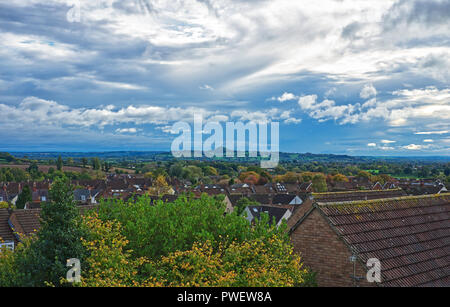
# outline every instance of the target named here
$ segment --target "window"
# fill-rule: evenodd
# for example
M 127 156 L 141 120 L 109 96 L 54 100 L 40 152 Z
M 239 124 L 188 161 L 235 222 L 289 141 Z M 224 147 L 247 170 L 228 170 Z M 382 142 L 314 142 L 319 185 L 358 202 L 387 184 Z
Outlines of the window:
M 86 196 L 85 195 L 81 195 L 81 199 L 82 201 L 86 201 Z
M 42 196 L 41 199 L 41 201 L 45 202 L 46 200 L 46 196 Z
M 0 202 L 4 201 L 3 200 L 3 197 L 1 195 L 0 197 Z
M 8 242 L 4 243 L 0 243 L 0 253 L 3 248 L 4 248 L 8 249 L 12 251 L 14 251 L 14 242 Z

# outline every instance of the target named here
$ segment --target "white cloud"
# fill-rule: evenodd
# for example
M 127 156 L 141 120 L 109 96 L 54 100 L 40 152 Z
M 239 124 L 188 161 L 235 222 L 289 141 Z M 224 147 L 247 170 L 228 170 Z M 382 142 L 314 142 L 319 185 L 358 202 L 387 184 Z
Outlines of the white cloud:
M 369 98 L 377 95 L 377 91 L 373 85 L 372 84 L 368 84 L 366 85 L 365 85 L 363 89 L 362 89 L 360 93 L 360 97 L 364 99 L 368 99 Z
M 304 96 L 300 97 L 298 103 L 302 110 L 309 110 L 314 108 L 316 107 L 317 95 L 307 95 L 309 96 Z
M 435 87 L 428 87 L 423 89 L 405 90 L 393 91 L 393 98 L 388 99 L 383 101 L 372 99 L 361 105 L 359 103 L 353 104 L 336 105 L 335 101 L 326 99 L 319 103 L 316 95 L 300 96 L 298 103 L 300 107 L 303 111 L 307 112 L 309 116 L 320 121 L 335 120 L 341 124 L 356 123 L 363 121 L 367 122 L 379 119 L 385 120 L 389 126 L 407 126 L 413 122 L 418 124 L 446 122 L 450 119 L 450 88 L 440 90 Z M 439 131 L 433 133 L 446 133 L 449 131 Z M 427 132 L 418 132 L 415 134 L 427 134 Z
M 282 102 L 298 99 L 298 97 L 291 93 L 284 92 L 282 96 L 281 96 L 276 99 L 280 102 Z
M 433 143 L 435 141 L 432 139 L 424 139 L 423 142 L 429 143 Z
M 75 32 L 61 33 L 61 18 L 68 8 L 66 0 L 47 0 L 45 7 L 35 0 L 8 1 L 10 11 L 26 8 L 34 13 L 37 18 L 19 18 L 30 32 L 39 34 L 23 34 L 23 25 L 14 33 L 4 30 L 0 55 L 10 60 L 23 62 L 25 68 L 31 63 L 39 65 L 33 58 L 40 58 L 49 63 L 63 59 L 72 63 L 82 63 L 87 58 L 98 64 L 106 58 L 119 57 L 113 64 L 124 64 L 137 69 L 143 81 L 156 74 L 158 80 L 176 85 L 186 82 L 195 82 L 195 88 L 207 80 L 214 80 L 216 90 L 239 92 L 246 91 L 251 87 L 264 87 L 266 82 L 281 81 L 307 73 L 317 76 L 326 76 L 340 83 L 368 83 L 361 93 L 363 97 L 376 94 L 376 90 L 370 83 L 378 80 L 406 78 L 412 74 L 448 81 L 450 47 L 445 43 L 449 37 L 447 20 L 441 18 L 430 28 L 425 8 L 436 6 L 435 0 L 427 4 L 421 3 L 423 10 L 412 10 L 413 5 L 400 6 L 396 0 L 376 1 L 355 0 L 349 1 L 323 0 L 319 3 L 313 0 L 297 1 L 284 0 L 268 1 L 201 0 L 158 1 L 136 0 L 130 1 L 108 0 L 82 1 L 82 21 L 79 25 L 83 32 L 82 37 Z M 123 50 L 135 50 L 134 55 L 121 57 Z M 110 78 L 99 78 L 104 82 L 116 82 L 110 77 L 116 74 L 106 74 Z M 15 18 L 6 25 L 14 29 Z M 44 26 L 38 21 L 46 17 L 47 21 Z M 408 20 L 410 10 L 417 13 Z M 398 21 L 399 17 L 405 17 L 407 22 Z M 87 71 L 95 70 L 87 64 Z
M 414 133 L 417 135 L 431 135 L 435 134 L 440 135 L 449 133 L 449 131 L 445 130 L 441 131 L 432 131 L 418 132 Z
M 225 122 L 232 118 L 242 121 L 252 121 L 258 123 L 267 123 L 273 121 L 282 121 L 286 124 L 297 124 L 302 121 L 291 115 L 292 111 L 285 111 L 275 108 L 260 111 L 234 110 L 229 115 L 210 111 L 203 108 L 193 107 L 182 108 L 178 107 L 165 107 L 150 105 L 131 105 L 119 108 L 112 105 L 93 108 L 74 108 L 51 101 L 28 96 L 17 106 L 11 106 L 0 103 L 0 114 L 5 117 L 0 123 L 0 129 L 6 130 L 11 129 L 21 129 L 32 126 L 36 131 L 43 127 L 63 127 L 96 128 L 104 129 L 105 127 L 126 124 L 145 125 L 149 124 L 159 126 L 159 130 L 170 133 L 169 124 L 179 121 L 192 122 L 194 114 L 202 115 L 204 122 Z M 116 128 L 114 132 L 122 134 L 133 134 L 144 130 L 134 127 L 129 128 Z
M 430 147 L 430 145 L 421 145 L 411 144 L 409 145 L 403 146 L 402 148 L 409 150 L 419 150 L 426 149 Z
M 326 99 L 319 103 L 317 100 L 317 95 L 308 95 L 300 97 L 298 103 L 301 109 L 308 112 L 309 116 L 320 121 L 325 121 L 331 119 L 337 120 L 346 117 L 343 121 L 343 123 L 354 122 L 354 119 L 350 116 L 346 115 L 353 113 L 355 106 L 351 105 L 336 105 L 335 101 Z
M 268 123 L 272 121 L 278 121 L 282 120 L 287 124 L 297 124 L 301 122 L 301 119 L 296 118 L 291 115 L 292 111 L 284 111 L 277 108 L 273 108 L 268 110 L 262 111 L 258 111 L 236 110 L 232 111 L 230 116 L 240 121 L 246 122 L 247 121 L 258 123 Z
M 36 125 L 71 126 L 88 127 L 95 126 L 102 127 L 108 125 L 112 125 L 128 123 L 134 123 L 139 125 L 146 124 L 153 124 L 158 125 L 170 122 L 183 120 L 187 121 L 193 118 L 193 113 L 200 114 L 206 119 L 210 116 L 217 115 L 202 108 L 187 107 L 189 108 L 173 107 L 164 107 L 148 105 L 142 105 L 136 106 L 130 105 L 126 107 L 118 108 L 111 106 L 92 108 L 71 108 L 65 105 L 62 105 L 54 101 L 50 101 L 33 97 L 27 97 L 17 107 L 3 104 L 0 104 L 0 113 L 6 117 L 0 124 L 0 126 L 11 124 Z
M 286 119 L 284 121 L 285 124 L 297 124 L 301 123 L 302 120 L 301 119 L 293 118 L 294 117 Z
M 114 131 L 117 133 L 129 133 L 133 134 L 138 132 L 139 130 L 140 132 L 140 129 L 134 128 L 119 128 Z
M 396 143 L 396 141 L 390 140 L 381 140 L 381 143 L 386 144 Z
M 376 143 L 368 143 L 367 146 L 370 147 L 376 147 L 377 146 Z

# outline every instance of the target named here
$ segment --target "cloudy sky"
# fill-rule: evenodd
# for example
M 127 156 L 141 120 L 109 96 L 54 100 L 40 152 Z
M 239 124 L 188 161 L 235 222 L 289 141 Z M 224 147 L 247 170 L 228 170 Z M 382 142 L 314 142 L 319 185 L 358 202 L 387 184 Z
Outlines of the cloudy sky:
M 10 0 L 0 2 L 0 150 L 21 151 L 168 150 L 175 135 L 170 133 L 172 123 L 180 120 L 189 121 L 194 114 L 202 114 L 206 121 L 280 121 L 280 147 L 282 151 L 366 155 L 450 155 L 450 0 L 297 0 L 46 0 Z

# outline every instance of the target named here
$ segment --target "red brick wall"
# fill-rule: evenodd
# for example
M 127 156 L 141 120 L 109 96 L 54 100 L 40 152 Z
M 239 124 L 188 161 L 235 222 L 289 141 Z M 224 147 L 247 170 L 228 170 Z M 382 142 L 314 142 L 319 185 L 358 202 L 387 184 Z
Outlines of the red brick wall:
M 313 271 L 317 273 L 317 280 L 318 286 L 328 287 L 333 286 L 350 287 L 354 285 L 351 275 L 353 275 L 353 264 L 349 259 L 351 253 L 344 243 L 338 237 L 324 218 L 320 214 L 316 208 L 291 234 L 291 240 L 294 246 L 295 251 L 300 254 L 305 265 Z M 365 278 L 359 282 L 359 286 L 370 286 L 374 285 L 365 281 L 366 272 L 361 263 L 356 263 L 356 275 Z
M 293 207 L 297 207 L 296 208 L 287 222 L 288 230 L 292 228 L 306 213 L 306 212 L 310 210 L 312 206 L 312 200 L 308 199 L 307 199 L 299 206 L 297 205 Z

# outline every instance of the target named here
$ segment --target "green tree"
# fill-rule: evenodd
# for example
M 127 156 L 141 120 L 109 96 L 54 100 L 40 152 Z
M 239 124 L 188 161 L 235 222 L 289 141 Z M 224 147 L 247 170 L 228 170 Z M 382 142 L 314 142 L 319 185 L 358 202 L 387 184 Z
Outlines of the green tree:
M 422 167 L 419 171 L 418 175 L 420 175 L 418 176 L 422 178 L 426 178 L 430 175 L 430 171 L 429 168 L 424 166 L 425 167 Z
M 408 175 L 412 174 L 413 171 L 411 167 L 407 166 L 409 167 L 405 167 L 403 171 L 404 174 Z
M 81 160 L 83 168 L 87 168 L 86 167 L 88 163 L 88 159 L 85 157 L 84 156 Z
M 226 205 L 218 198 L 213 198 L 203 194 L 199 199 L 183 196 L 172 202 L 157 201 L 152 207 L 150 198 L 146 196 L 140 197 L 135 201 L 131 201 L 124 205 L 122 201 L 103 201 L 100 206 L 99 215 L 101 219 L 117 219 L 123 226 L 123 233 L 129 241 L 127 248 L 132 249 L 135 256 L 143 256 L 154 259 L 172 252 L 186 250 L 192 248 L 194 242 L 205 242 L 209 240 L 214 244 L 224 243 L 229 244 L 234 240 L 240 241 L 257 237 L 269 237 L 276 233 L 288 239 L 282 227 L 278 228 L 272 225 L 262 223 L 257 227 L 251 227 L 247 220 L 235 213 L 224 215 Z
M 126 238 L 120 233 L 121 229 L 121 224 L 116 221 L 103 221 L 99 219 L 96 212 L 92 212 L 87 216 L 83 217 L 83 223 L 87 229 L 87 237 L 81 239 L 84 247 L 89 252 L 84 262 L 83 271 L 81 278 L 81 286 L 88 287 L 111 287 L 138 286 L 142 285 L 137 282 L 137 272 L 145 261 L 144 258 L 132 259 L 130 251 L 123 250 L 127 244 Z
M 27 170 L 30 174 L 34 173 L 38 173 L 39 171 L 38 166 L 36 161 L 33 161 L 30 165 Z
M 179 163 L 174 163 L 169 169 L 169 175 L 176 178 L 181 177 L 181 175 L 183 171 L 183 165 Z
M 228 246 L 222 246 L 217 249 L 208 241 L 204 243 L 195 243 L 192 249 L 186 251 L 171 253 L 153 264 L 152 275 L 165 286 L 181 286 L 196 287 L 200 286 L 219 287 L 265 287 L 300 286 L 304 285 L 308 271 L 303 267 L 299 256 L 293 253 L 293 247 L 287 242 L 276 235 L 264 240 L 260 238 L 243 242 L 233 242 Z
M 109 171 L 111 168 L 111 164 L 109 162 L 105 161 L 104 161 L 103 165 L 103 169 L 105 172 L 109 172 Z
M 44 203 L 40 214 L 41 220 L 41 227 L 38 233 L 37 239 L 31 243 L 29 256 L 19 261 L 19 267 L 25 277 L 23 281 L 23 286 L 43 286 L 48 285 L 59 286 L 64 279 L 67 271 L 66 263 L 67 259 L 76 258 L 82 262 L 86 255 L 81 239 L 85 233 L 81 225 L 81 221 L 80 214 L 73 200 L 73 192 L 69 182 L 58 178 L 54 182 L 50 191 L 50 196 L 51 202 Z
M 3 172 L 4 181 L 10 182 L 15 180 L 14 176 L 10 169 L 9 168 L 7 169 Z
M 207 176 L 217 176 L 218 174 L 218 173 L 217 169 L 211 166 L 206 166 L 204 169 L 204 174 Z
M 160 196 L 164 195 L 168 193 L 171 187 L 168 184 L 164 176 L 160 175 L 158 176 L 157 176 L 152 186 L 152 187 L 149 188 L 149 191 L 150 195 L 159 196 Z
M 57 165 L 57 170 L 60 171 L 62 170 L 63 165 L 63 161 L 60 155 L 57 160 L 56 167 Z
M 309 172 L 304 172 L 300 174 L 300 181 L 303 182 L 307 182 L 311 181 L 314 175 L 313 173 Z
M 315 192 L 326 192 L 327 190 L 327 185 L 325 176 L 322 174 L 316 174 L 312 179 L 312 186 Z
M 251 206 L 256 206 L 260 205 L 259 203 L 255 201 L 245 197 L 243 197 L 236 202 L 235 211 L 237 215 L 241 215 L 244 211 L 246 207 Z
M 95 170 L 100 170 L 101 168 L 101 162 L 99 158 L 96 157 L 91 159 L 92 168 Z
M 30 187 L 27 185 L 26 184 L 23 188 L 21 193 L 20 193 L 16 202 L 16 208 L 19 209 L 23 209 L 26 203 L 32 201 L 32 196 Z
M 360 170 L 357 175 L 358 178 L 365 178 L 369 179 L 371 178 L 371 174 L 370 173 L 366 171 Z
M 16 160 L 16 158 L 10 154 L 6 152 L 0 152 L 0 159 L 3 159 L 7 161 L 8 162 L 12 162 Z
M 183 169 L 181 177 L 190 181 L 193 183 L 197 183 L 199 179 L 203 177 L 203 172 L 201 168 L 197 166 L 193 165 L 189 165 Z
M 450 176 L 450 167 L 446 167 L 444 170 L 445 177 L 446 176 Z

